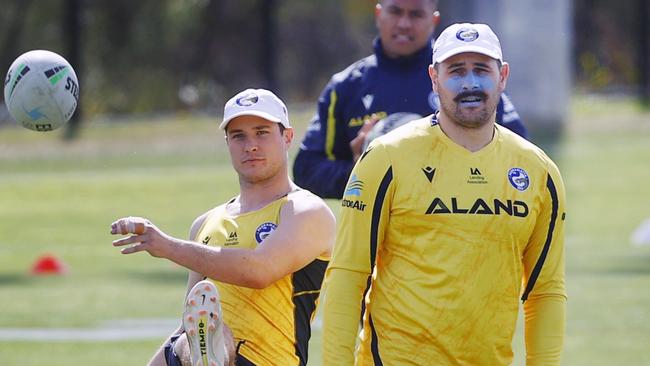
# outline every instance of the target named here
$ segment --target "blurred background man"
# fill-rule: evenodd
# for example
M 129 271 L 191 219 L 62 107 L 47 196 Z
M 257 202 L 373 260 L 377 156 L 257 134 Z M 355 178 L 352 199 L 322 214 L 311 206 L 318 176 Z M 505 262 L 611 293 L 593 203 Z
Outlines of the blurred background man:
M 374 42 L 374 54 L 355 62 L 343 71 L 334 75 L 320 96 L 316 113 L 307 131 L 294 162 L 293 171 L 295 183 L 325 198 L 340 198 L 353 166 L 360 155 L 367 135 L 378 121 L 395 114 L 409 112 L 390 125 L 396 127 L 413 119 L 433 113 L 439 108 L 438 97 L 431 89 L 426 70 L 431 61 L 432 51 L 432 39 L 435 28 L 439 21 L 438 0 L 382 0 L 376 5 L 375 14 L 378 36 Z M 497 108 L 496 121 L 526 138 L 527 132 L 512 104 L 506 95 L 502 94 Z

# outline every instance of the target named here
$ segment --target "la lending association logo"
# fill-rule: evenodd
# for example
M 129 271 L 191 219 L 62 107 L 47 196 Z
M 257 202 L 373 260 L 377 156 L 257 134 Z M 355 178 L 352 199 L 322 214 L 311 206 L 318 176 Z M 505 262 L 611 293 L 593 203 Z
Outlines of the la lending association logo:
M 530 183 L 529 177 L 527 173 L 524 169 L 518 168 L 511 168 L 508 172 L 508 179 L 512 186 L 519 191 L 523 191 L 527 189 Z
M 266 222 L 257 227 L 257 228 L 255 232 L 255 238 L 258 244 L 259 244 L 277 228 L 277 224 L 270 222 Z

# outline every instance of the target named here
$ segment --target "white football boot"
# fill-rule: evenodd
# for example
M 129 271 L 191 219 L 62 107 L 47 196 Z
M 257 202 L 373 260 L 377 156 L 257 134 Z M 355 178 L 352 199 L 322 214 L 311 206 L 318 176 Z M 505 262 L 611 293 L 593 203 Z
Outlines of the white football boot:
M 204 280 L 197 283 L 191 290 L 187 296 L 183 318 L 183 323 L 189 344 L 192 366 L 225 366 L 225 342 L 223 332 L 224 325 L 223 321 L 219 295 L 216 286 L 210 281 Z

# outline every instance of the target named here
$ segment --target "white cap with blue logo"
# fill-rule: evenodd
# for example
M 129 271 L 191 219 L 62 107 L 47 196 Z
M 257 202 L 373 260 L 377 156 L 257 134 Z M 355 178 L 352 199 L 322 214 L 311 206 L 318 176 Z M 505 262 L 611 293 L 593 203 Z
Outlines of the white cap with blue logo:
M 291 128 L 288 117 L 288 112 L 284 103 L 275 94 L 268 90 L 264 89 L 246 89 L 233 97 L 225 103 L 223 120 L 219 126 L 220 129 L 225 129 L 229 122 L 235 118 L 244 115 L 250 115 L 257 116 L 282 125 L 287 128 Z
M 499 39 L 489 26 L 485 24 L 458 23 L 450 26 L 445 29 L 436 40 L 433 49 L 432 63 L 434 64 L 443 62 L 450 57 L 461 53 L 472 52 L 483 54 L 499 61 L 503 63 L 503 57 Z

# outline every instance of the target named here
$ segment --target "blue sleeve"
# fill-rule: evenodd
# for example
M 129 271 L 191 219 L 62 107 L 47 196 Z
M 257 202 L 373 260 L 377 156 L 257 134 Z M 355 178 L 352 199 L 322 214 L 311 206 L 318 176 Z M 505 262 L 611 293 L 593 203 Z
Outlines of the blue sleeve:
M 497 111 L 496 122 L 514 132 L 523 138 L 528 139 L 528 133 L 527 129 L 521 120 L 519 115 L 515 108 L 510 99 L 506 94 L 507 93 L 502 93 L 499 103 L 497 107 Z
M 298 153 L 294 162 L 293 169 L 295 183 L 299 186 L 306 189 L 323 198 L 331 198 L 340 199 L 343 195 L 345 187 L 354 163 L 350 160 L 329 160 L 324 154 L 316 152 L 301 149 Z
M 335 84 L 332 80 L 323 91 L 318 102 L 318 111 L 310 123 L 293 165 L 293 177 L 296 184 L 323 198 L 341 198 L 353 166 L 350 150 L 349 154 L 350 158 L 337 156 L 346 146 L 337 146 L 339 153 L 335 156 L 334 149 L 336 126 L 340 125 L 336 113 L 336 93 Z M 333 128 L 332 132 L 327 130 Z M 343 143 L 339 141 L 339 145 Z

